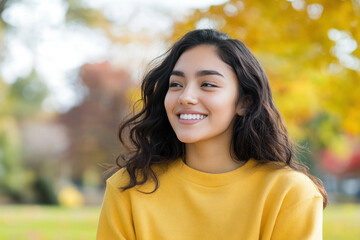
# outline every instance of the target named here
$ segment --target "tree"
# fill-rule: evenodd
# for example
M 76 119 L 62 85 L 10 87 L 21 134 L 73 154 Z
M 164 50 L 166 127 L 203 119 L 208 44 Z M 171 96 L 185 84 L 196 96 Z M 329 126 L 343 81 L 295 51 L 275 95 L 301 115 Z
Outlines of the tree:
M 30 118 L 35 116 L 40 112 L 42 100 L 43 100 L 47 93 L 46 87 L 41 80 L 40 81 L 34 71 L 26 78 L 19 78 L 13 85 L 8 85 L 0 81 L 0 83 L 3 87 L 0 91 L 2 100 L 0 103 L 1 108 L 0 109 L 0 190 L 13 199 L 17 201 L 27 201 L 30 199 L 28 190 L 32 183 L 28 181 L 28 175 L 23 164 L 22 147 L 22 140 L 20 127 L 25 118 Z
M 188 31 L 197 28 L 211 27 L 226 32 L 232 37 L 237 38 L 245 42 L 252 50 L 264 67 L 269 77 L 276 105 L 286 121 L 290 133 L 297 141 L 310 144 L 315 152 L 328 148 L 332 151 L 336 148 L 338 152 L 357 152 L 352 149 L 346 148 L 348 135 L 354 139 L 358 138 L 360 131 L 360 83 L 360 51 L 358 47 L 360 38 L 359 24 L 360 10 L 360 2 L 348 0 L 338 1 L 315 0 L 270 1 L 230 0 L 229 2 L 206 9 L 196 9 L 182 21 L 176 22 L 174 26 L 174 32 L 170 40 L 173 41 Z
M 116 130 L 121 120 L 128 111 L 128 102 L 126 97 L 126 93 L 134 84 L 131 80 L 130 75 L 124 70 L 113 69 L 108 62 L 96 64 L 86 64 L 81 68 L 80 75 L 83 86 L 86 88 L 87 93 L 82 103 L 63 114 L 59 115 L 59 122 L 66 126 L 70 141 L 70 147 L 63 163 L 69 166 L 71 170 L 71 178 L 76 182 L 81 183 L 85 172 L 101 163 L 113 163 L 119 152 L 119 147 Z M 105 170 L 100 168 L 95 171 Z
M 288 1 L 275 1 L 271 3 L 263 1 L 237 1 L 233 0 L 221 5 L 213 6 L 206 10 L 197 9 L 183 21 L 175 24 L 172 40 L 176 39 L 189 30 L 199 27 L 214 27 L 245 42 L 253 51 L 265 68 L 270 80 L 276 104 L 283 115 L 293 136 L 298 139 L 305 139 L 307 133 L 303 131 L 305 124 L 317 119 L 319 115 L 327 115 L 331 118 L 340 119 L 332 122 L 337 133 L 360 134 L 360 115 L 358 110 L 360 106 L 358 99 L 360 92 L 360 86 L 358 82 L 360 70 L 360 50 L 356 46 L 360 39 L 360 33 L 358 29 L 360 10 L 358 2 L 349 0 L 339 1 L 304 1 L 300 0 Z M 325 145 L 329 144 L 330 139 L 323 139 Z M 321 136 L 327 133 L 318 132 Z

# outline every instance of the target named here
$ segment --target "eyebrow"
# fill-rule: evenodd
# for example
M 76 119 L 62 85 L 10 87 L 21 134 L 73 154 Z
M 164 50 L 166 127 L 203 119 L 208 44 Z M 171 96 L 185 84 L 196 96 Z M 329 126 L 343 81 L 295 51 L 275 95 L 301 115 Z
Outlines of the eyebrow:
M 222 74 L 214 70 L 203 70 L 196 72 L 196 76 L 198 77 L 210 75 L 215 75 L 219 76 L 224 77 Z M 176 70 L 173 70 L 171 73 L 171 75 L 179 76 L 181 77 L 185 77 L 185 76 L 184 72 Z

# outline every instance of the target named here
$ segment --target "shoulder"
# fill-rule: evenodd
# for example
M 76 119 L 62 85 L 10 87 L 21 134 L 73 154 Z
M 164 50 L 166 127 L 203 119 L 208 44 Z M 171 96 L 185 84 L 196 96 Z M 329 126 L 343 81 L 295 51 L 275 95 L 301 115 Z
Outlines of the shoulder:
M 280 179 L 279 177 L 280 182 L 282 182 L 286 185 L 287 189 L 287 194 L 299 199 L 310 199 L 319 197 L 320 198 L 322 197 L 316 185 L 315 184 L 308 176 L 301 172 L 296 171 L 292 169 L 283 169 L 282 172 Z
M 129 175 L 126 169 L 127 168 L 121 168 L 110 177 L 107 180 L 107 185 L 110 185 L 114 187 L 119 188 L 124 186 L 128 184 L 129 182 Z
M 131 179 L 129 173 L 126 168 L 127 167 L 124 167 L 115 172 L 113 175 L 106 180 L 107 186 L 110 186 L 114 188 L 119 189 L 121 192 L 120 188 L 121 188 L 128 185 Z M 158 164 L 154 164 L 150 167 L 154 172 L 159 182 L 161 177 L 162 179 L 164 174 L 165 176 L 166 174 L 169 169 L 169 164 L 167 163 L 162 163 Z M 147 192 L 148 190 L 146 189 L 151 189 L 150 192 L 152 191 L 155 185 L 153 180 L 150 173 L 149 173 L 148 178 L 148 179 L 144 184 L 136 186 L 125 191 L 126 192 L 131 192 L 134 190 L 138 190 Z M 140 175 L 137 176 L 137 180 L 142 179 L 141 173 L 139 172 Z
M 262 183 L 267 185 L 271 191 L 277 194 L 277 196 L 281 196 L 283 200 L 291 201 L 303 200 L 317 198 L 322 198 L 322 196 L 314 182 L 306 175 L 303 173 L 292 169 L 288 167 L 281 167 L 275 166 L 271 164 L 264 164 L 259 166 L 258 165 L 256 172 L 260 175 L 262 179 Z

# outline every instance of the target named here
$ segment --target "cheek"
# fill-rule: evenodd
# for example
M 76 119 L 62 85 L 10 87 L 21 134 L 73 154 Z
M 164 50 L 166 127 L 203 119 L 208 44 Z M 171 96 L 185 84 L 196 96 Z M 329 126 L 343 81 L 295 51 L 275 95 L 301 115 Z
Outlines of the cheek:
M 212 98 L 208 98 L 207 102 L 209 107 L 211 107 L 214 111 L 221 112 L 231 112 L 236 109 L 236 105 L 237 95 L 235 94 L 222 94 Z
M 169 114 L 172 112 L 172 108 L 173 109 L 175 105 L 174 104 L 174 96 L 172 94 L 168 93 L 167 93 L 164 100 L 164 105 L 166 112 L 169 118 Z

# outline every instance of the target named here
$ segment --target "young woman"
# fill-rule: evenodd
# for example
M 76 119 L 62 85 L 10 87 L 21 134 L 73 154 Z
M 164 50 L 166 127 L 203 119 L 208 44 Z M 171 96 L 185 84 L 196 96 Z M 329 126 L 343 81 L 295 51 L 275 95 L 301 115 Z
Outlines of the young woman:
M 322 211 L 327 203 L 326 193 L 320 181 L 309 174 L 306 168 L 294 159 L 294 151 L 281 117 L 274 105 L 268 79 L 262 67 L 243 43 L 215 30 L 196 30 L 186 34 L 169 50 L 162 61 L 145 76 L 141 87 L 143 109 L 121 126 L 119 134 L 121 142 L 125 143 L 124 135 L 130 136 L 130 152 L 117 160 L 118 171 L 107 180 L 107 187 L 100 216 L 97 239 L 138 239 L 142 240 L 179 239 L 193 240 L 204 239 L 263 239 L 322 239 Z

